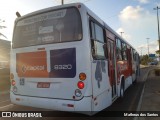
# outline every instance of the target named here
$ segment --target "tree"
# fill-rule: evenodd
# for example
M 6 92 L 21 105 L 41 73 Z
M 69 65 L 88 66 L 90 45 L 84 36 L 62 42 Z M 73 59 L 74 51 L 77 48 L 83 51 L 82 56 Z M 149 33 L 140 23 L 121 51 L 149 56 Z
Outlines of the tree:
M 0 29 L 6 28 L 6 26 L 0 25 Z M 3 37 L 7 38 L 4 34 L 0 32 L 0 36 L 4 36 Z M 5 21 L 0 19 L 0 23 L 6 22 Z
M 159 54 L 160 56 L 160 50 L 157 50 L 156 52 L 155 50 L 156 54 Z
M 143 55 L 140 62 L 141 62 L 142 65 L 148 65 L 148 63 L 152 61 L 151 57 L 150 59 L 148 55 Z

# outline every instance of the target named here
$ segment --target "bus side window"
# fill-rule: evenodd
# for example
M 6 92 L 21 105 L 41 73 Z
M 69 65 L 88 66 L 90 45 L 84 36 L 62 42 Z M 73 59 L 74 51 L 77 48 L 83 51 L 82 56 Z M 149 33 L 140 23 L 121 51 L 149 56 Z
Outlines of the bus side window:
M 122 60 L 122 55 L 121 50 L 122 50 L 121 46 L 121 42 L 120 39 L 116 39 L 116 50 L 117 56 L 117 60 Z
M 94 59 L 105 59 L 105 55 L 104 50 L 105 46 L 104 48 L 105 45 L 104 40 L 104 35 L 103 31 L 104 32 L 102 27 L 101 26 L 97 24 L 92 21 L 90 21 L 90 30 L 91 44 L 92 55 Z
M 126 52 L 127 50 L 126 45 L 123 41 L 122 44 L 122 58 L 123 60 L 127 60 L 127 56 Z
M 133 48 L 133 60 L 136 61 L 135 50 Z

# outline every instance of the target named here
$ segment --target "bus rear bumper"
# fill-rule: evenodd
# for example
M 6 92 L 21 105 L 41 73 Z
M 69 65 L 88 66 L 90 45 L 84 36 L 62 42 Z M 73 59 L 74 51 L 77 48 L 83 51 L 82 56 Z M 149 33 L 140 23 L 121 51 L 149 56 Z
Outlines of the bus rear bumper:
M 15 95 L 11 90 L 10 94 L 10 98 L 12 103 L 18 105 L 28 106 L 32 107 L 48 109 L 61 111 L 65 111 L 76 112 L 85 114 L 89 114 L 90 115 L 92 110 L 92 106 L 91 101 L 92 101 L 92 97 L 84 97 L 79 101 L 70 100 L 56 99 L 47 98 L 33 97 L 27 96 Z

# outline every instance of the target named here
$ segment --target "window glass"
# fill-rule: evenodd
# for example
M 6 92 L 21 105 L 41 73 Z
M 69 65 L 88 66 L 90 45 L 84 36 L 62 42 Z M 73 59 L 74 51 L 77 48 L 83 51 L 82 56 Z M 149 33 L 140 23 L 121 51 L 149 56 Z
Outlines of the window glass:
M 95 51 L 98 59 L 104 59 L 105 58 L 104 55 L 105 57 L 104 52 L 103 45 L 105 44 L 95 41 Z
M 121 43 L 120 39 L 117 39 L 117 47 L 120 51 L 121 49 Z
M 15 27 L 14 35 L 13 40 L 13 46 L 14 48 L 25 47 L 35 45 L 40 45 L 52 43 L 63 42 L 74 41 L 81 40 L 82 38 L 82 25 L 80 15 L 77 9 L 75 8 L 66 8 L 68 9 L 64 9 L 56 10 L 40 14 L 34 15 L 36 16 L 27 17 L 18 21 Z
M 104 42 L 103 28 L 96 24 L 97 23 L 91 22 L 91 38 L 98 41 L 103 42 Z
M 95 32 L 96 40 L 98 40 L 102 42 L 104 42 L 103 30 L 99 25 L 95 24 Z
M 126 46 L 126 44 L 122 42 L 122 56 L 123 60 L 127 60 L 127 56 L 126 51 L 127 51 Z
M 122 51 L 121 47 L 121 43 L 120 39 L 116 39 L 116 46 L 117 58 L 118 60 L 122 60 L 122 54 L 121 49 Z
M 133 48 L 133 60 L 135 60 L 135 50 Z
M 93 39 L 97 38 L 95 36 L 95 29 L 94 24 L 95 23 L 91 22 L 91 38 Z
M 90 29 L 91 34 L 90 32 L 91 38 L 91 46 L 92 48 L 91 47 L 92 51 L 92 55 L 94 59 L 105 59 L 104 46 L 104 41 L 103 28 L 98 25 L 92 21 L 91 22 L 90 27 L 91 31 Z

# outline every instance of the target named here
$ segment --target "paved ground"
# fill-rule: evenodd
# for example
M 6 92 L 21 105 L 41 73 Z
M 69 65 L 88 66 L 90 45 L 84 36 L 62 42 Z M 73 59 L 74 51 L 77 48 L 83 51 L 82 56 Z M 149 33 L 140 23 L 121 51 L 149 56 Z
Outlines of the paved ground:
M 146 116 L 151 116 L 149 117 L 139 117 L 138 120 L 160 120 L 160 66 L 158 66 L 158 67 L 150 71 L 147 78 L 145 85 L 144 90 L 142 97 L 141 105 L 140 106 L 140 110 L 138 111 L 146 111 Z M 155 117 L 153 116 L 157 116 L 158 114 L 158 117 Z
M 10 83 L 9 78 L 10 80 L 9 76 L 9 72 L 8 74 L 5 74 L 7 73 L 3 74 L 4 70 L 3 73 L 1 69 L 0 72 L 0 96 L 5 94 L 9 92 L 10 87 Z

